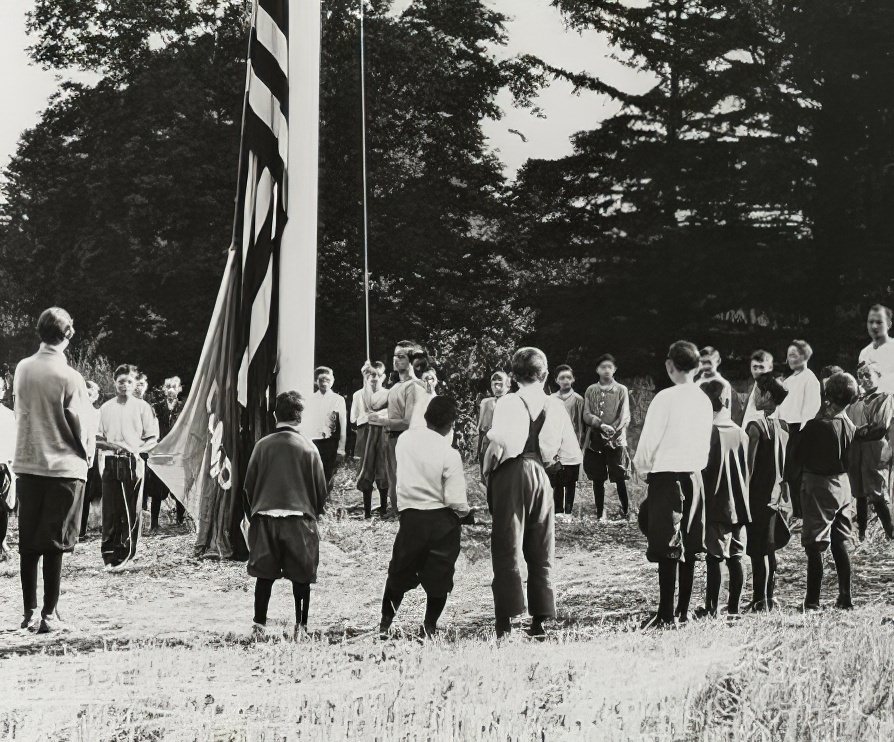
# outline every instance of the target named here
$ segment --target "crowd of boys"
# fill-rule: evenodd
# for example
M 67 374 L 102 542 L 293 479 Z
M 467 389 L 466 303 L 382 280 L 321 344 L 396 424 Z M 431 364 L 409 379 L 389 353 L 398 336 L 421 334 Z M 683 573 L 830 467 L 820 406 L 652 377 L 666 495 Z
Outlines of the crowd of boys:
M 570 366 L 554 368 L 555 393 L 547 393 L 548 363 L 544 352 L 527 346 L 514 353 L 509 374 L 499 369 L 490 378 L 492 394 L 480 404 L 478 457 L 490 515 L 495 630 L 498 638 L 512 631 L 514 618 L 528 610 L 531 636 L 544 637 L 544 623 L 557 615 L 552 577 L 556 520 L 571 515 L 581 468 L 592 483 L 597 518 L 605 521 L 605 482 L 616 485 L 622 519 L 629 516 L 627 482 L 635 471 L 648 487 L 637 520 L 647 542 L 646 558 L 658 566 L 658 610 L 644 625 L 663 628 L 719 613 L 723 566 L 728 574 L 727 616 L 740 615 L 745 576 L 742 559 L 750 558 L 752 579 L 751 611 L 771 611 L 781 605 L 775 593 L 776 553 L 798 531 L 807 556 L 807 587 L 802 610 L 819 610 L 824 551 L 831 549 L 838 579 L 837 608 L 852 608 L 850 556 L 855 519 L 858 538 L 864 539 L 871 502 L 889 539 L 894 537 L 890 508 L 891 428 L 894 415 L 894 343 L 890 339 L 891 310 L 876 304 L 866 322 L 872 341 L 861 353 L 856 377 L 830 366 L 818 377 L 807 367 L 813 350 L 802 340 L 792 341 L 785 357 L 791 373 L 783 380 L 774 374 L 772 354 L 760 349 L 750 357 L 753 382 L 740 426 L 732 420 L 732 386 L 720 373 L 720 352 L 681 340 L 670 345 L 664 366 L 672 385 L 655 395 L 645 417 L 634 457 L 630 458 L 626 433 L 631 421 L 629 390 L 614 379 L 618 364 L 611 354 L 597 359 L 598 380 L 580 396 Z M 400 519 L 383 593 L 379 632 L 386 637 L 405 593 L 421 585 L 428 597 L 421 635 L 432 636 L 452 588 L 462 525 L 473 522 L 462 461 L 455 445 L 456 402 L 437 393 L 437 378 L 421 346 L 403 340 L 394 348 L 392 384 L 386 389 L 384 364 L 367 362 L 348 417 L 344 398 L 333 391 L 334 375 L 329 367 L 319 367 L 311 405 L 296 391 L 280 393 L 275 402 L 276 431 L 256 444 L 246 471 L 244 490 L 250 510 L 248 572 L 256 578 L 254 628 L 263 633 L 273 582 L 282 576 L 293 583 L 297 630 L 307 626 L 310 591 L 319 563 L 318 518 L 323 514 L 337 464 L 344 458 L 349 421 L 356 426 L 357 489 L 362 493 L 364 517 L 372 518 L 372 490 L 378 488 L 381 514 L 390 506 Z M 164 407 L 155 410 L 142 399 L 144 379 L 129 365 L 115 369 L 116 396 L 100 408 L 95 423 L 83 418 L 94 391 L 65 362 L 63 351 L 75 329 L 69 315 L 55 307 L 40 318 L 41 351 L 19 364 L 14 385 L 19 424 L 14 463 L 20 507 L 20 542 L 25 628 L 35 626 L 37 562 L 43 556 L 45 595 L 38 630 L 52 631 L 62 554 L 77 541 L 88 464 L 98 448 L 103 508 L 102 556 L 109 570 L 132 560 L 139 534 L 138 485 L 145 475 L 142 457 L 178 415 L 179 378 L 167 380 Z M 691 612 L 695 562 L 708 561 L 704 605 Z M 85 431 L 96 428 L 95 443 Z

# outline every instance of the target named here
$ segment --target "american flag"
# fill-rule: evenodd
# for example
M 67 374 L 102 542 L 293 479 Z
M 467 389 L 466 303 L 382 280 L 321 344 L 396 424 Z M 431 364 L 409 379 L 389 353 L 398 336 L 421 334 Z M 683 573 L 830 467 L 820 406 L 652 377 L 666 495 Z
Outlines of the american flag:
M 287 219 L 288 109 L 289 95 L 288 0 L 255 0 L 250 34 L 234 228 L 225 273 L 190 394 L 177 425 L 151 454 L 149 464 L 197 522 L 197 554 L 222 558 L 241 558 L 248 552 L 239 530 L 244 517 L 241 476 L 255 442 L 271 429 L 276 385 L 280 248 Z

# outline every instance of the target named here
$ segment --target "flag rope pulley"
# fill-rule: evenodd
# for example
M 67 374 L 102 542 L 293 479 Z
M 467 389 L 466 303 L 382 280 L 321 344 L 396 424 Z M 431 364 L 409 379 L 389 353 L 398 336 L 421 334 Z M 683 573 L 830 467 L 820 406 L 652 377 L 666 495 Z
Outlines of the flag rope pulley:
M 366 130 L 365 37 L 364 20 L 365 14 L 364 5 L 366 0 L 360 0 L 360 30 L 359 34 L 360 48 L 361 121 L 362 191 L 363 217 L 363 272 L 365 335 L 367 360 L 371 360 L 370 300 L 369 295 L 369 251 L 367 187 L 367 151 Z

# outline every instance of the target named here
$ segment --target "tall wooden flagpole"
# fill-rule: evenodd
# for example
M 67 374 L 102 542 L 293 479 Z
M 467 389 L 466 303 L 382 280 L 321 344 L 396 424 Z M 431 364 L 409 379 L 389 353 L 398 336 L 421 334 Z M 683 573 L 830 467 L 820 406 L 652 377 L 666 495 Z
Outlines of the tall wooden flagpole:
M 287 204 L 288 221 L 282 237 L 280 260 L 278 361 L 277 391 L 298 390 L 309 398 L 313 390 L 317 264 L 317 229 L 321 23 L 321 0 L 292 0 L 289 5 L 289 133 Z

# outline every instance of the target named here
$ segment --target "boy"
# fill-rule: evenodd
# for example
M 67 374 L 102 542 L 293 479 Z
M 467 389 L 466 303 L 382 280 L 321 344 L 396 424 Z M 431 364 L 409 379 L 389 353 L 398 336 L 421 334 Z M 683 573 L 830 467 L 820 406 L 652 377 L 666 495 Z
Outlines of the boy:
M 698 381 L 699 386 L 703 386 L 711 381 L 719 381 L 723 387 L 723 392 L 721 400 L 727 409 L 731 408 L 732 390 L 730 383 L 722 377 L 718 370 L 721 362 L 720 352 L 711 346 L 706 346 L 699 351 L 699 369 L 700 369 Z
M 870 307 L 867 317 L 867 329 L 871 342 L 860 351 L 859 358 L 860 363 L 875 363 L 878 367 L 880 375 L 878 386 L 879 390 L 886 393 L 894 393 L 894 343 L 889 335 L 892 324 L 892 311 L 889 307 L 879 304 Z
M 512 359 L 512 373 L 520 391 L 505 396 L 495 408 L 492 429 L 488 432 L 489 446 L 485 454 L 484 471 L 487 483 L 488 501 L 493 517 L 491 544 L 496 635 L 500 638 L 511 631 L 511 618 L 525 612 L 525 593 L 520 572 L 519 557 L 523 556 L 528 566 L 527 594 L 529 611 L 532 617 L 530 636 L 545 637 L 543 621 L 555 617 L 555 599 L 551 579 L 551 571 L 554 552 L 554 513 L 552 491 L 545 467 L 557 460 L 582 456 L 569 416 L 562 403 L 554 397 L 545 395 L 544 385 L 548 375 L 548 365 L 546 355 L 538 348 L 526 347 L 517 350 Z
M 367 520 L 372 518 L 372 491 L 374 486 L 378 489 L 380 500 L 379 514 L 384 515 L 387 508 L 388 480 L 387 473 L 387 443 L 384 427 L 379 423 L 370 421 L 370 413 L 386 409 L 388 400 L 388 391 L 382 388 L 385 375 L 385 365 L 380 362 L 372 363 L 367 362 L 362 369 L 365 387 L 354 394 L 351 411 L 351 421 L 357 425 L 357 444 L 355 450 L 359 452 L 360 465 L 356 487 L 364 496 L 364 516 Z
M 164 399 L 154 404 L 153 408 L 159 427 L 159 441 L 163 440 L 173 428 L 183 409 L 183 403 L 179 398 L 182 391 L 181 379 L 177 376 L 165 378 L 164 387 Z M 151 509 L 150 534 L 156 533 L 159 528 L 159 519 L 162 501 L 166 499 L 170 493 L 168 489 L 160 479 L 152 473 L 150 469 L 147 473 L 147 479 L 145 487 L 151 498 Z M 182 524 L 185 516 L 185 510 L 182 504 L 177 500 L 176 505 L 176 518 L 178 524 Z
M 704 517 L 701 472 L 707 465 L 714 417 L 711 402 L 694 381 L 699 365 L 699 351 L 692 342 L 678 341 L 670 346 L 665 368 L 674 385 L 659 392 L 649 405 L 634 461 L 635 470 L 648 481 L 647 496 L 639 515 L 640 526 L 648 540 L 647 559 L 658 564 L 659 588 L 660 595 L 657 615 L 643 626 L 672 627 L 675 619 L 674 600 L 678 571 L 680 586 L 676 612 L 682 622 L 687 622 L 693 582 L 695 561 L 704 551 Z
M 779 512 L 783 490 L 783 477 L 788 440 L 787 426 L 778 419 L 775 411 L 789 393 L 780 381 L 770 370 L 757 378 L 755 399 L 756 416 L 746 425 L 745 432 L 748 437 L 749 507 L 751 521 L 747 527 L 747 552 L 751 560 L 753 593 L 750 611 L 769 611 L 777 607 L 774 597 L 775 575 L 777 568 L 776 550 L 788 543 L 777 542 L 777 528 L 785 523 Z
M 87 452 L 90 461 L 85 488 L 79 535 L 79 542 L 86 539 L 87 529 L 91 502 L 95 500 L 101 500 L 101 472 L 98 459 L 96 455 L 94 438 L 92 449 Z M 93 380 L 87 380 L 86 384 L 89 406 L 85 407 L 84 413 L 85 419 L 89 419 L 89 428 L 94 431 L 98 430 L 100 413 L 95 404 L 99 401 L 100 393 L 99 386 Z
M 762 375 L 773 371 L 774 360 L 772 354 L 765 350 L 757 350 L 751 355 L 749 368 L 754 384 L 750 390 L 742 422 L 743 429 L 746 429 L 748 425 L 752 420 L 764 416 L 758 413 L 755 404 L 755 400 L 759 393 L 757 382 L 758 378 Z
M 100 410 L 96 447 L 101 451 L 103 530 L 101 548 L 102 557 L 108 571 L 119 568 L 134 557 L 141 525 L 141 515 L 138 510 L 140 485 L 144 477 L 145 467 L 141 454 L 150 450 L 157 442 L 157 422 L 150 404 L 133 396 L 135 379 L 132 365 L 125 364 L 116 368 L 114 376 L 116 396 L 103 404 Z
M 415 342 L 405 340 L 397 343 L 393 356 L 393 369 L 398 381 L 389 389 L 387 409 L 369 414 L 369 422 L 382 425 L 388 433 L 388 445 L 387 472 L 389 498 L 393 511 L 397 513 L 397 474 L 396 445 L 399 437 L 408 429 L 419 425 L 430 398 L 427 394 L 424 386 L 416 375 L 416 367 L 427 367 L 427 359 L 421 347 Z
M 435 368 L 429 368 L 421 375 L 421 380 L 425 388 L 426 392 L 430 398 L 437 396 L 438 377 Z
M 864 363 L 857 369 L 857 379 L 864 392 L 864 397 L 848 407 L 847 414 L 856 427 L 854 446 L 851 450 L 848 473 L 853 494 L 856 499 L 856 505 L 859 540 L 865 540 L 868 519 L 868 505 L 872 502 L 888 540 L 894 538 L 894 527 L 889 506 L 890 500 L 890 475 L 892 459 L 892 450 L 888 436 L 894 414 L 894 396 L 879 391 L 880 369 L 876 363 Z
M 490 384 L 493 396 L 482 399 L 480 404 L 478 426 L 478 456 L 479 468 L 482 464 L 484 453 L 487 447 L 487 433 L 492 426 L 494 410 L 496 402 L 510 391 L 510 380 L 508 374 L 502 371 L 496 371 L 491 375 Z
M 326 476 L 327 485 L 331 491 L 335 471 L 339 462 L 344 460 L 347 435 L 347 412 L 344 398 L 332 389 L 335 379 L 333 370 L 325 366 L 321 366 L 314 370 L 317 389 L 313 394 L 305 420 L 302 426 L 302 432 L 313 441 L 319 451 Z
M 581 462 L 580 458 L 566 458 L 559 461 L 560 465 L 550 479 L 554 492 L 554 502 L 556 517 L 572 514 Z M 555 395 L 564 405 L 571 421 L 574 432 L 579 444 L 582 443 L 584 426 L 582 417 L 584 400 L 573 388 L 575 378 L 572 368 L 567 365 L 559 365 L 555 371 L 555 379 L 558 389 Z
M 714 410 L 714 419 L 708 463 L 702 474 L 704 482 L 707 562 L 707 578 L 705 607 L 696 612 L 697 616 L 717 617 L 721 582 L 721 563 L 726 562 L 729 575 L 728 615 L 738 615 L 744 580 L 742 561 L 747 540 L 746 525 L 749 521 L 746 450 L 748 439 L 743 430 L 733 422 L 723 400 L 726 389 L 720 380 L 714 379 L 701 385 Z
M 606 521 L 604 513 L 605 484 L 607 480 L 615 484 L 621 508 L 621 517 L 628 518 L 629 503 L 626 481 L 629 477 L 629 458 L 626 433 L 631 419 L 628 388 L 614 380 L 617 367 L 616 359 L 611 354 L 604 354 L 597 361 L 598 383 L 592 385 L 586 390 L 583 420 L 588 429 L 588 443 L 585 448 L 583 466 L 585 474 L 593 483 L 594 500 L 597 520 Z
M 452 589 L 455 564 L 460 552 L 460 521 L 469 514 L 463 465 L 459 452 L 451 447 L 453 426 L 456 418 L 456 405 L 451 397 L 433 397 L 425 413 L 426 427 L 410 429 L 398 439 L 396 448 L 398 479 L 397 491 L 400 526 L 395 540 L 382 602 L 380 636 L 386 638 L 396 612 L 406 592 L 421 585 L 428 597 L 421 637 L 433 637 L 437 632 L 437 623 Z
M 847 474 L 848 456 L 856 428 L 844 411 L 857 397 L 857 381 L 849 374 L 836 374 L 827 381 L 825 406 L 818 417 L 808 420 L 802 428 L 791 451 L 801 472 L 802 544 L 807 553 L 807 589 L 803 606 L 805 612 L 819 610 L 823 565 L 823 554 L 830 546 L 838 577 L 839 593 L 836 606 L 843 609 L 852 608 L 850 551 L 852 547 L 852 495 Z
M 316 520 L 323 514 L 328 493 L 328 486 L 319 451 L 299 430 L 304 406 L 303 396 L 294 390 L 277 395 L 274 413 L 277 430 L 263 438 L 255 445 L 246 470 L 244 488 L 252 517 L 248 533 L 249 558 L 247 568 L 249 575 L 256 578 L 253 629 L 256 634 L 264 634 L 270 597 L 275 580 L 284 577 L 292 582 L 295 605 L 295 632 L 306 630 L 309 610 L 310 585 L 316 581 L 319 558 L 319 537 Z

